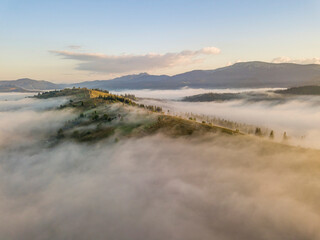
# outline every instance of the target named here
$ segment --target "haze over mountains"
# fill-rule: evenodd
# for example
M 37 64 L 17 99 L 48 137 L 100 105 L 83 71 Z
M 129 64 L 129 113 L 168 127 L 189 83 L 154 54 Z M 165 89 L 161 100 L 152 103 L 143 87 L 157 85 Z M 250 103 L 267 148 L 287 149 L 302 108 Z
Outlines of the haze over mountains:
M 274 63 L 259 62 L 247 62 L 237 63 L 233 65 L 213 70 L 196 70 L 172 76 L 164 75 L 151 75 L 144 73 L 124 76 L 109 80 L 100 80 L 83 82 L 71 84 L 56 84 L 44 81 L 36 81 L 28 79 L 22 79 L 14 81 L 0 81 L 0 88 L 4 85 L 12 84 L 18 87 L 29 90 L 40 90 L 57 89 L 67 87 L 79 87 L 96 88 L 112 90 L 121 89 L 177 89 L 185 87 L 194 88 L 275 88 L 281 88 L 308 85 L 320 85 L 320 65 L 315 64 L 303 65 L 288 63 L 282 63 L 278 64 Z

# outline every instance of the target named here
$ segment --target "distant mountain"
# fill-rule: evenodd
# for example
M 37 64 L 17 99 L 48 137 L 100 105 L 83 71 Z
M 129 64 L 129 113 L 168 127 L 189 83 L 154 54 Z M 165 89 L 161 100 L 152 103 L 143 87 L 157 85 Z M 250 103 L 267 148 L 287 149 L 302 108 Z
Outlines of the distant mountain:
M 63 85 L 66 87 L 74 87 L 72 86 L 79 87 L 96 88 L 105 89 L 147 89 L 165 89 L 168 87 L 160 87 L 164 84 L 169 85 L 165 82 L 168 81 L 171 77 L 167 75 L 150 75 L 146 73 L 141 73 L 139 74 L 122 76 L 122 77 L 115 78 L 111 80 L 103 80 L 89 81 L 71 84 Z
M 61 89 L 61 86 L 47 81 L 41 81 L 25 78 L 21 79 L 8 81 L 0 81 L 0 92 L 33 92 L 39 90 Z
M 129 75 L 116 78 L 109 80 L 103 80 L 89 81 L 71 84 L 56 84 L 46 81 L 38 81 L 26 78 L 13 81 L 0 81 L 0 87 L 9 84 L 25 90 L 42 90 L 59 89 L 67 87 L 82 87 L 111 90 L 126 89 L 177 89 L 185 87 L 196 88 L 286 88 L 307 85 L 320 85 L 320 65 L 313 64 L 309 65 L 303 65 L 288 63 L 274 64 L 276 63 L 254 62 L 245 62 L 241 63 L 237 63 L 231 66 L 220 68 L 213 70 L 196 70 L 172 76 L 164 75 L 151 75 L 144 73 L 133 75 Z
M 303 65 L 288 63 L 274 64 L 276 63 L 254 62 L 235 63 L 234 65 L 213 70 L 197 70 L 172 76 L 163 75 L 157 76 L 144 73 L 136 75 L 130 75 L 117 78 L 110 80 L 104 80 L 78 83 L 66 85 L 70 86 L 107 89 L 111 90 L 118 89 L 176 89 L 185 87 L 196 88 L 247 88 L 278 87 L 291 87 L 305 85 L 316 85 L 320 84 L 320 65 L 313 64 L 311 65 Z

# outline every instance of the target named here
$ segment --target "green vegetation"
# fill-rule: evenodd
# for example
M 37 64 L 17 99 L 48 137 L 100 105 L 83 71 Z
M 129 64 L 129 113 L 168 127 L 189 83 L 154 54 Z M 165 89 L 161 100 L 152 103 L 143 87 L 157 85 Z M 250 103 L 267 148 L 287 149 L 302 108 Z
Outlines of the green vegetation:
M 121 96 L 109 93 L 108 91 L 95 90 L 91 90 L 84 88 L 75 88 L 71 89 L 65 89 L 58 91 L 45 92 L 34 97 L 41 99 L 57 97 L 66 97 L 70 100 L 65 104 L 60 106 L 59 109 L 71 109 L 78 113 L 78 117 L 72 120 L 67 122 L 63 128 L 59 129 L 53 138 L 58 141 L 69 139 L 82 142 L 84 141 L 89 142 L 95 141 L 106 138 L 112 141 L 117 141 L 123 137 L 142 136 L 159 133 L 160 132 L 173 137 L 194 135 L 195 134 L 202 134 L 208 132 L 217 133 L 219 132 L 227 134 L 243 134 L 239 130 L 235 130 L 210 124 L 204 121 L 198 123 L 195 119 L 189 120 L 164 114 L 161 107 L 153 106 L 140 105 L 125 96 Z
M 58 91 L 44 92 L 33 97 L 41 99 L 60 97 L 65 97 L 69 100 L 64 104 L 57 108 L 61 110 L 67 109 L 73 111 L 79 115 L 75 119 L 66 122 L 64 126 L 55 133 L 51 140 L 55 142 L 70 140 L 81 142 L 94 142 L 102 139 L 117 142 L 123 138 L 148 136 L 154 134 L 161 133 L 173 137 L 201 135 L 205 133 L 220 133 L 230 135 L 245 135 L 258 136 L 259 138 L 272 140 L 275 136 L 272 130 L 234 122 L 218 118 L 209 118 L 208 116 L 186 113 L 183 117 L 179 116 L 174 116 L 164 113 L 161 107 L 138 104 L 126 97 L 127 95 L 122 96 L 109 93 L 108 91 L 94 90 L 83 88 L 75 88 L 71 89 L 65 89 Z M 283 137 L 284 140 L 288 138 L 285 133 Z

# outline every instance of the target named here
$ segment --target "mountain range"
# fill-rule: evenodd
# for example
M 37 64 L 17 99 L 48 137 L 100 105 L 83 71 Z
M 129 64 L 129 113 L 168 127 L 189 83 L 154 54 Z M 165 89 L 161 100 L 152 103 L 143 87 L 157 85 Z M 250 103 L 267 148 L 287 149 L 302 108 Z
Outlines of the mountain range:
M 0 81 L 0 92 L 33 92 L 41 90 L 45 90 L 60 89 L 62 85 L 55 84 L 48 81 L 38 80 L 33 80 L 28 78 L 24 78 L 22 79 L 14 80 Z
M 124 89 L 177 89 L 185 87 L 194 88 L 284 88 L 307 85 L 320 85 L 320 65 L 314 64 L 304 65 L 289 63 L 274 63 L 256 62 L 247 62 L 237 63 L 233 65 L 213 70 L 196 70 L 171 76 L 165 75 L 151 75 L 144 73 L 133 75 L 129 75 L 116 78 L 109 80 L 101 80 L 91 81 L 69 84 L 56 84 L 45 81 L 37 81 L 29 79 L 21 79 L 14 81 L 0 81 L 0 86 L 10 83 L 27 90 L 40 90 L 59 89 L 67 87 L 81 87 L 105 89 L 109 90 Z

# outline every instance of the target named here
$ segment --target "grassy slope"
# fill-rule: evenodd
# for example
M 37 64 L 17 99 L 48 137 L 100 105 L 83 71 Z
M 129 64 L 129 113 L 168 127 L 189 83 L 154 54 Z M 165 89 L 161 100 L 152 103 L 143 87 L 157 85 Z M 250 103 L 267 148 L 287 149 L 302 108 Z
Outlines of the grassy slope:
M 231 135 L 236 134 L 238 135 L 242 133 L 230 129 L 194 121 L 150 111 L 138 105 L 129 99 L 121 96 L 111 94 L 106 91 L 91 90 L 83 88 L 76 88 L 74 89 L 66 89 L 58 91 L 47 92 L 34 97 L 44 99 L 54 97 L 61 97 L 66 96 L 70 98 L 70 102 L 60 107 L 61 109 L 68 108 L 72 108 L 79 113 L 79 117 L 67 123 L 63 129 L 61 129 L 57 136 L 61 139 L 70 138 L 80 141 L 92 141 L 112 137 L 116 139 L 123 137 L 138 136 L 143 136 L 153 134 L 160 132 L 174 137 L 201 134 L 209 132 L 215 133 L 219 132 Z

